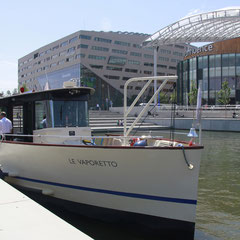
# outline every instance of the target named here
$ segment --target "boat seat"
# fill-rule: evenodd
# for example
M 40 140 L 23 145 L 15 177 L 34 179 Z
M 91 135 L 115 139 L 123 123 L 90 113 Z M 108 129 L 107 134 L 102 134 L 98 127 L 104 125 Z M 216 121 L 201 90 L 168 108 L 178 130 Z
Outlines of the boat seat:
M 115 145 L 119 146 L 123 146 L 121 145 L 123 144 L 121 139 L 115 138 L 113 138 L 112 145 L 117 146 Z

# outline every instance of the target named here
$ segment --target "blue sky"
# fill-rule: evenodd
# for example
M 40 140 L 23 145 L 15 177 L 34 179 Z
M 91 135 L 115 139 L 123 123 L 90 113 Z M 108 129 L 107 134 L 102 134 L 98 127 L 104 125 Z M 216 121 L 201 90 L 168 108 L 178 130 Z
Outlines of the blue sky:
M 17 87 L 17 65 L 18 59 L 39 48 L 49 43 L 80 30 L 111 31 L 121 31 L 138 32 L 151 34 L 172 23 L 188 15 L 209 11 L 231 6 L 240 6 L 239 0 L 203 0 L 199 1 L 189 0 L 176 0 L 172 1 L 164 0 L 123 0 L 119 1 L 107 0 L 42 0 L 38 1 L 28 0 L 10 0 L 1 2 L 0 27 L 1 25 L 0 64 L 0 91 L 12 90 Z

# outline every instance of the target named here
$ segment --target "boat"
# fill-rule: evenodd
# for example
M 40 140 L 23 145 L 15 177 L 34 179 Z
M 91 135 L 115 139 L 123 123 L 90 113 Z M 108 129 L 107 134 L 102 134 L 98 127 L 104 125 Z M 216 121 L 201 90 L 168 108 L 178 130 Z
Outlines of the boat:
M 1 171 L 6 182 L 18 188 L 40 195 L 51 201 L 55 201 L 76 211 L 98 218 L 104 218 L 125 221 L 135 226 L 145 226 L 137 229 L 150 229 L 152 236 L 167 236 L 167 239 L 193 239 L 194 235 L 200 162 L 203 146 L 194 142 L 192 143 L 159 137 L 147 136 L 131 136 L 131 131 L 136 123 L 144 114 L 159 92 L 172 81 L 176 81 L 177 76 L 162 76 L 160 77 L 138 78 L 129 79 L 126 83 L 124 90 L 124 133 L 120 135 L 114 135 L 98 136 L 92 135 L 89 125 L 88 100 L 94 92 L 92 88 L 80 86 L 72 86 L 66 84 L 63 88 L 20 94 L 0 99 L 0 107 L 7 112 L 7 116 L 13 121 L 13 133 L 2 135 L 0 143 L 0 159 Z M 127 116 L 144 91 L 154 80 L 161 81 L 160 86 L 131 126 L 127 126 Z M 148 81 L 130 107 L 127 106 L 127 86 L 134 81 Z M 42 118 L 46 115 L 46 119 Z

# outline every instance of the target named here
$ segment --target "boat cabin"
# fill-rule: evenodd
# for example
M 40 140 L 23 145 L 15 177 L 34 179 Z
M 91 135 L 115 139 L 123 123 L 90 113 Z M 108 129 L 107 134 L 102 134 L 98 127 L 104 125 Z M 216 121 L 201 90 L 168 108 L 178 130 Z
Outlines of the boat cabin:
M 72 136 L 79 135 L 87 136 L 91 135 L 89 124 L 88 103 L 90 95 L 94 93 L 94 89 L 87 87 L 73 87 L 69 88 L 53 89 L 39 92 L 25 93 L 8 97 L 0 98 L 0 107 L 1 111 L 5 111 L 7 113 L 7 117 L 12 121 L 13 127 L 13 134 L 18 136 L 13 138 L 18 141 L 32 141 L 37 142 L 37 138 L 29 137 L 24 137 L 21 135 L 63 135 Z

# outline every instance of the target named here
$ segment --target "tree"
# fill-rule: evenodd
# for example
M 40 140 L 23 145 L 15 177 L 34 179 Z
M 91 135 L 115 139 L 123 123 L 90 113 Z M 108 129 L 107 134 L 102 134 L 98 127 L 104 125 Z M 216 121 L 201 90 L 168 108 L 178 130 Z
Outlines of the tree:
M 176 90 L 174 90 L 170 97 L 171 104 L 172 103 L 176 103 L 177 101 L 177 95 Z
M 195 82 L 194 83 L 192 79 L 191 84 L 191 88 L 189 93 L 188 94 L 190 106 L 191 105 L 193 106 L 197 104 L 197 100 L 198 90 L 197 90 Z M 194 118 L 194 108 L 193 110 L 193 120 Z
M 166 93 L 162 92 L 160 92 L 160 104 L 165 104 L 169 103 L 169 97 Z
M 9 90 L 7 90 L 6 94 L 8 95 L 6 96 L 11 96 L 11 91 Z
M 196 85 L 192 80 L 191 83 L 191 88 L 189 94 L 188 92 L 189 100 L 190 105 L 196 105 L 197 101 L 198 89 L 197 91 Z
M 226 82 L 225 80 L 222 84 L 222 88 L 218 93 L 218 102 L 223 105 L 225 105 L 225 109 L 226 107 L 226 105 L 229 104 L 230 100 L 231 89 L 229 88 L 227 80 Z
M 227 80 L 226 82 L 225 80 L 222 84 L 222 88 L 218 93 L 218 101 L 220 104 L 225 105 L 225 118 L 226 116 L 226 105 L 229 104 L 230 100 L 231 89 L 229 88 Z
M 12 95 L 14 95 L 18 94 L 18 92 L 17 88 L 14 88 L 12 92 Z

